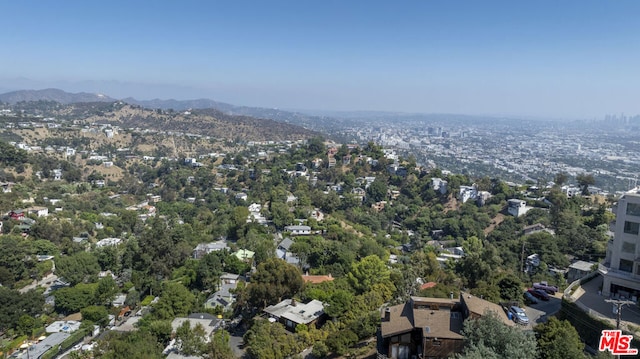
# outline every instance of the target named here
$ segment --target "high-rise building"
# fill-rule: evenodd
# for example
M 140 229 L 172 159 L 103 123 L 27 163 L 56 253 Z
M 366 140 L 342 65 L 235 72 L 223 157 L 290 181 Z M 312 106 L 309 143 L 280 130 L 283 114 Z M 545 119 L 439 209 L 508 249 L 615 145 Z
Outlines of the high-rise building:
M 640 296 L 640 186 L 622 195 L 614 209 L 616 214 L 615 232 L 613 240 L 608 243 L 605 263 L 599 269 L 603 276 L 603 283 L 602 294 L 608 296 L 623 297 L 627 299 L 637 300 Z

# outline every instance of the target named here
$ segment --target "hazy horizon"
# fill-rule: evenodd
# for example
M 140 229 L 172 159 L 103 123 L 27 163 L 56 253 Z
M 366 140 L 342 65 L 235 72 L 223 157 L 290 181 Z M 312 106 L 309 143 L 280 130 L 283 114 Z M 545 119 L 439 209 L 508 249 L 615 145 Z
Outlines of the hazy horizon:
M 640 54 L 640 23 L 635 19 L 640 3 L 623 0 L 614 2 L 584 1 L 518 3 L 510 1 L 411 1 L 403 3 L 371 2 L 364 3 L 278 1 L 270 3 L 223 3 L 194 1 L 149 5 L 118 1 L 103 4 L 77 1 L 57 3 L 28 1 L 0 3 L 8 35 L 0 49 L 0 90 L 58 88 L 70 92 L 103 93 L 115 98 L 187 100 L 205 98 L 241 106 L 332 111 L 381 111 L 415 113 L 449 113 L 475 115 L 507 115 L 544 118 L 599 119 L 608 114 L 639 114 L 640 104 L 633 95 L 640 92 L 639 72 Z

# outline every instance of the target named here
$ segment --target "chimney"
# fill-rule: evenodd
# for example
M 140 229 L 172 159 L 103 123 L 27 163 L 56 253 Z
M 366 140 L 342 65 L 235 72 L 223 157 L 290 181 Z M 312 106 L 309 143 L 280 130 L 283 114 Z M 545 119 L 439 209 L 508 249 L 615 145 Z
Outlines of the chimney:
M 332 278 L 332 274 L 330 272 L 328 275 L 329 278 Z
M 292 298 L 290 302 L 290 305 L 294 307 L 297 305 L 297 304 L 294 298 Z
M 385 311 L 385 313 L 384 317 L 385 321 L 390 321 L 391 312 L 390 308 L 386 308 Z

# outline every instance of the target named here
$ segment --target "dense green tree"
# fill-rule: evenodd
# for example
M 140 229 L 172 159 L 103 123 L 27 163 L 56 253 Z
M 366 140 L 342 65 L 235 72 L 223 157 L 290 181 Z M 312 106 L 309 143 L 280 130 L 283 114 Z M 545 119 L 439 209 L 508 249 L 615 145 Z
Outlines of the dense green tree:
M 495 313 L 488 312 L 480 318 L 476 319 L 467 319 L 464 323 L 463 334 L 465 338 L 465 348 L 463 353 L 459 358 L 479 358 L 478 354 L 483 354 L 483 358 L 501 358 L 508 359 L 512 358 L 533 359 L 537 358 L 536 345 L 535 337 L 530 333 L 521 330 L 521 329 L 505 325 Z
M 581 340 L 575 328 L 567 320 L 559 320 L 555 317 L 550 317 L 547 322 L 537 325 L 534 329 L 539 350 L 539 357 L 542 359 L 584 359 L 584 344 Z
M 98 305 L 105 305 L 110 306 L 110 304 L 113 300 L 118 291 L 117 285 L 114 279 L 110 276 L 106 276 L 98 281 L 98 284 L 95 291 L 95 303 Z
M 388 188 L 385 180 L 378 176 L 369 186 L 366 191 L 369 198 L 371 202 L 376 202 L 385 200 L 387 197 L 387 192 Z
M 103 339 L 99 340 L 96 349 L 93 351 L 95 358 L 108 359 L 130 358 L 159 359 L 164 357 L 162 354 L 162 347 L 155 336 L 146 331 L 135 331 L 123 333 L 115 331 L 110 331 Z
M 300 271 L 298 268 L 278 258 L 271 258 L 258 265 L 255 273 L 252 276 L 251 281 L 247 287 L 249 304 L 261 308 L 280 302 L 284 299 L 293 297 L 303 287 L 303 282 Z
M 15 282 L 29 278 L 30 275 L 35 265 L 35 260 L 30 255 L 29 243 L 18 236 L 10 235 L 5 235 L 0 242 L 0 283 L 5 286 L 11 287 Z
M 353 294 L 345 290 L 339 289 L 332 293 L 326 302 L 325 307 L 325 313 L 330 316 L 335 318 L 342 316 L 346 312 L 350 310 L 352 306 L 354 298 Z
M 90 321 L 98 325 L 103 326 L 107 324 L 109 320 L 108 315 L 109 314 L 105 307 L 100 305 L 96 306 L 89 306 L 81 309 L 82 319 Z
M 19 319 L 16 327 L 17 331 L 23 335 L 31 336 L 34 330 L 42 325 L 39 319 L 27 314 L 22 314 Z
M 566 173 L 560 172 L 561 173 L 557 173 L 554 178 L 554 182 L 557 187 L 562 187 L 564 183 L 566 183 L 568 179 L 568 175 Z
M 83 308 L 87 307 L 95 303 L 95 292 L 98 284 L 90 284 L 80 283 L 75 286 L 60 289 L 55 292 L 55 301 L 56 311 L 67 314 L 79 312 Z
M 56 273 L 67 281 L 72 285 L 80 283 L 94 280 L 100 271 L 100 267 L 97 258 L 92 253 L 86 252 L 79 252 L 69 256 L 63 256 L 57 259 L 56 260 Z
M 261 359 L 283 359 L 298 353 L 304 348 L 304 344 L 298 341 L 296 336 L 288 334 L 283 325 L 279 323 L 271 323 L 266 320 L 255 320 L 253 325 L 245 334 L 243 338 L 245 343 L 248 345 L 247 352 L 250 358 Z
M 9 289 L 5 287 L 0 287 L 0 331 L 16 327 L 22 315 L 27 315 L 31 317 L 35 317 L 41 313 L 44 305 L 44 298 L 39 292 L 32 290 L 22 294 L 17 291 Z
M 176 331 L 176 338 L 180 351 L 183 355 L 190 356 L 200 355 L 205 350 L 206 344 L 206 332 L 200 323 L 198 323 L 192 327 L 190 321 L 186 320 Z
M 499 280 L 497 284 L 500 290 L 500 295 L 502 299 L 509 301 L 517 301 L 521 299 L 523 290 L 523 285 L 520 279 L 514 275 L 506 275 L 501 279 Z
M 351 346 L 355 345 L 358 339 L 357 334 L 348 329 L 337 331 L 332 333 L 327 337 L 326 344 L 331 351 L 339 355 L 344 355 Z
M 28 159 L 28 155 L 26 151 L 17 148 L 3 141 L 0 141 L 0 164 L 8 166 L 15 166 L 26 163 Z
M 171 319 L 180 316 L 187 316 L 191 311 L 195 302 L 195 297 L 189 290 L 180 283 L 172 282 L 164 282 L 159 301 L 153 305 L 154 311 L 154 316 L 159 319 Z
M 347 278 L 352 287 L 354 288 L 357 294 L 361 294 L 370 290 L 377 284 L 382 284 L 391 287 L 394 285 L 390 281 L 390 271 L 385 262 L 381 260 L 378 256 L 372 255 L 362 259 L 358 262 L 353 263 L 351 270 L 348 274 Z
M 226 330 L 222 329 L 214 332 L 214 333 L 210 341 L 207 345 L 203 354 L 205 358 L 210 359 L 235 359 L 236 357 L 233 352 L 229 344 L 230 336 Z
M 581 173 L 576 176 L 576 180 L 578 183 L 581 189 L 582 194 L 585 195 L 589 195 L 589 186 L 594 185 L 595 183 L 595 179 L 593 175 L 591 174 Z

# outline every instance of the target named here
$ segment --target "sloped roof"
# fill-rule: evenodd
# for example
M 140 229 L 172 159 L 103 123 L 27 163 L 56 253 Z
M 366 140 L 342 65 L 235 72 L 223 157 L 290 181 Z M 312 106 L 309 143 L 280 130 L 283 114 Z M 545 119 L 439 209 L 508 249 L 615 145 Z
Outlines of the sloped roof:
M 431 337 L 455 339 L 463 339 L 461 333 L 463 320 L 462 313 L 450 310 L 458 306 L 458 302 L 450 299 L 431 298 L 419 297 L 412 297 L 411 300 L 405 303 L 387 308 L 385 311 L 389 311 L 389 320 L 384 320 L 385 312 L 382 313 L 381 332 L 382 337 L 387 337 L 408 332 L 418 328 L 422 330 L 424 337 Z M 432 309 L 432 307 L 438 307 L 439 309 Z
M 511 326 L 515 326 L 515 323 L 509 319 L 503 308 L 499 305 L 477 297 L 465 292 L 461 292 L 460 295 L 461 299 L 464 303 L 469 312 L 481 316 L 485 315 L 487 312 L 491 311 L 497 314 L 498 318 L 500 318 L 504 324 Z

